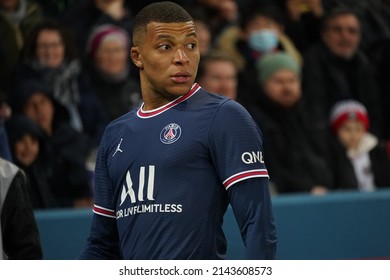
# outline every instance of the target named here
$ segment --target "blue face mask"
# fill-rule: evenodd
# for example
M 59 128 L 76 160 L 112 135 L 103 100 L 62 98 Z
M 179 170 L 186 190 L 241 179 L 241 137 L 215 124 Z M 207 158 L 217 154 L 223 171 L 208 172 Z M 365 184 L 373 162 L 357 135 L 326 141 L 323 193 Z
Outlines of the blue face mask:
M 266 53 L 271 51 L 276 48 L 276 47 L 278 43 L 278 38 L 276 32 L 275 32 L 271 30 L 262 30 L 260 31 L 252 32 L 249 37 L 249 39 L 248 43 L 251 48 L 262 53 Z

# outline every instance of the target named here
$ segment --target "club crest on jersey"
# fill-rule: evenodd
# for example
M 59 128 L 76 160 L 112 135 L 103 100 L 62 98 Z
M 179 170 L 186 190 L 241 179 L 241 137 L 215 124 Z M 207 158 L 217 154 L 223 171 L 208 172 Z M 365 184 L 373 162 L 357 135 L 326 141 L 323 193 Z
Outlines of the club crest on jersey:
M 163 128 L 160 134 L 160 139 L 162 143 L 167 144 L 171 144 L 175 142 L 180 138 L 181 134 L 181 128 L 178 124 L 174 123 L 171 123 L 169 124 Z

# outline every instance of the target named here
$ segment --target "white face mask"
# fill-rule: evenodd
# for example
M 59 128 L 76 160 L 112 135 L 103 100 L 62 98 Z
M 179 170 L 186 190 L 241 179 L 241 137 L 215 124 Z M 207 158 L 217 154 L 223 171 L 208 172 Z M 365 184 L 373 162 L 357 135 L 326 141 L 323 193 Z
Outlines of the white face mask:
M 276 47 L 278 43 L 278 37 L 275 31 L 267 29 L 264 30 L 258 31 L 256 31 L 251 33 L 248 40 L 249 46 L 253 49 L 262 53 L 266 53 L 271 51 L 276 48 Z

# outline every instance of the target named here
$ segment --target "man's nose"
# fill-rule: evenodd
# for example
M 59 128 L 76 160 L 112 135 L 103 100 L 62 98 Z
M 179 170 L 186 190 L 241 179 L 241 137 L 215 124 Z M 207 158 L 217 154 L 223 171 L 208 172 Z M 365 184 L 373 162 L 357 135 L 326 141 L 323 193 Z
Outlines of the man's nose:
M 175 54 L 174 61 L 175 63 L 184 64 L 189 62 L 189 59 L 186 53 L 183 49 L 181 49 L 181 48 L 177 50 Z

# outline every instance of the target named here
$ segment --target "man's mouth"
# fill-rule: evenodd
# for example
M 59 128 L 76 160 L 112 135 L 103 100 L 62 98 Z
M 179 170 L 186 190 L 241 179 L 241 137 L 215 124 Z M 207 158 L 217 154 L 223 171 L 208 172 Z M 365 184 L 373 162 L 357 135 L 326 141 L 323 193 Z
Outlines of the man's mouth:
M 180 72 L 178 73 L 174 74 L 176 75 L 171 76 L 171 79 L 176 83 L 188 83 L 190 80 L 191 75 L 189 73 L 185 72 Z

